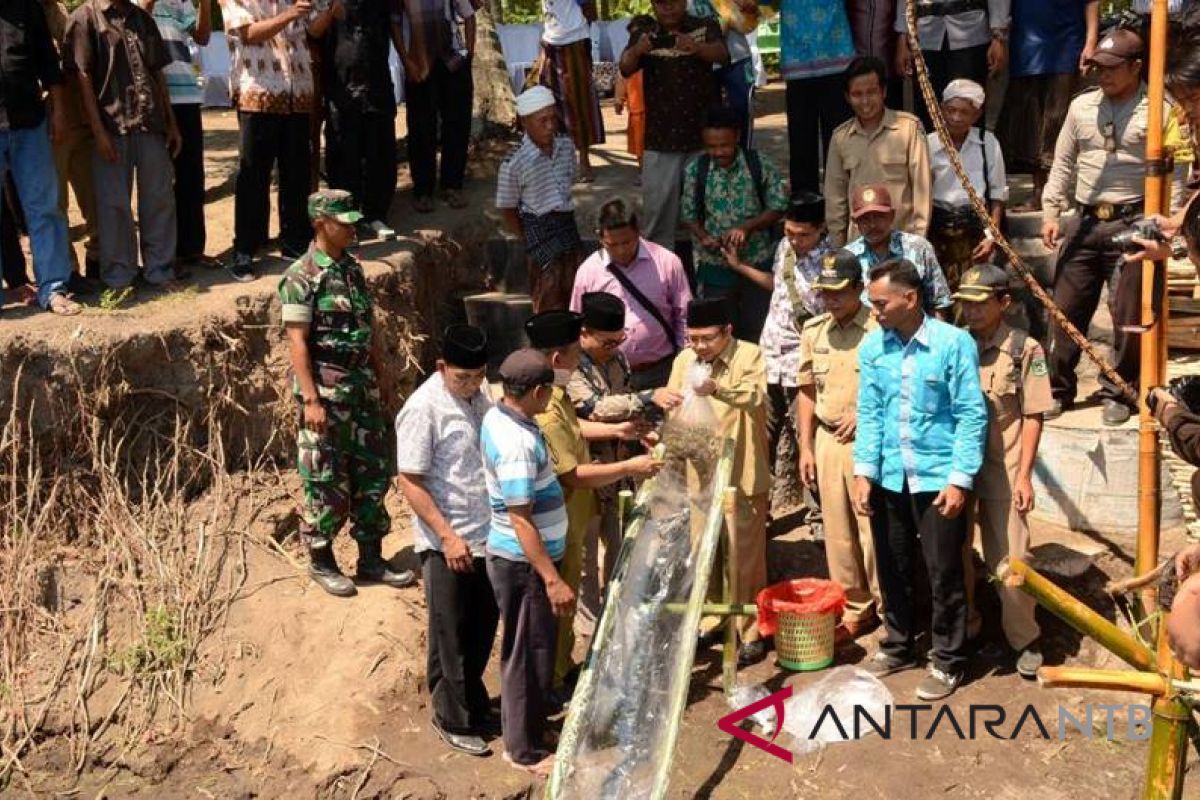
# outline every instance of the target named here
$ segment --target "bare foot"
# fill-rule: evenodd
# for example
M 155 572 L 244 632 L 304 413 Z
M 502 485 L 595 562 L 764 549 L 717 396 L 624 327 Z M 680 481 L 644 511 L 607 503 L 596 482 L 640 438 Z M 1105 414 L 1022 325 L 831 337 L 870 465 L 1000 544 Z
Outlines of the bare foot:
M 515 762 L 506 750 L 502 756 L 503 760 L 512 766 L 517 769 L 542 778 L 548 778 L 551 774 L 553 770 L 555 756 L 551 753 L 540 761 L 528 765 Z

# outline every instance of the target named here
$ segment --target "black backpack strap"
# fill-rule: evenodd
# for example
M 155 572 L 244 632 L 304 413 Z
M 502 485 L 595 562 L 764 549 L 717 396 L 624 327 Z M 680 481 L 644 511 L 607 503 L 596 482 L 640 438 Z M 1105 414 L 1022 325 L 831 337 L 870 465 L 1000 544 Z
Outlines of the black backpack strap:
M 711 164 L 711 159 L 706 153 L 698 155 L 696 184 L 694 194 L 697 217 L 697 223 L 704 228 L 705 222 L 706 184 Z
M 673 355 L 680 350 L 680 345 L 676 339 L 675 331 L 667 322 L 661 312 L 629 278 L 619 269 L 614 267 L 611 262 L 605 266 L 609 273 L 615 278 L 625 291 L 637 301 L 642 307 L 646 309 L 662 328 L 672 346 Z
M 745 156 L 760 207 L 760 213 L 766 210 L 765 189 L 765 184 L 762 165 L 761 158 L 757 150 L 750 149 L 742 147 L 742 150 Z

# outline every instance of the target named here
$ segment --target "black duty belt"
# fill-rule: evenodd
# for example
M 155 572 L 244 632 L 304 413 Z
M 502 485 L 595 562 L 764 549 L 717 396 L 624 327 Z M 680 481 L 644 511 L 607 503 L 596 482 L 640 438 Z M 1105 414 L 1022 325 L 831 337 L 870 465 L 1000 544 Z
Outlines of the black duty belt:
M 1145 202 L 1141 199 L 1120 204 L 1106 203 L 1101 203 L 1093 205 L 1081 205 L 1081 213 L 1085 216 L 1089 216 L 1104 221 L 1128 217 L 1139 216 L 1143 213 Z
M 919 18 L 933 16 L 949 16 L 970 11 L 982 10 L 986 11 L 988 7 L 987 0 L 951 0 L 947 2 L 939 3 L 926 1 L 918 2 L 916 14 Z

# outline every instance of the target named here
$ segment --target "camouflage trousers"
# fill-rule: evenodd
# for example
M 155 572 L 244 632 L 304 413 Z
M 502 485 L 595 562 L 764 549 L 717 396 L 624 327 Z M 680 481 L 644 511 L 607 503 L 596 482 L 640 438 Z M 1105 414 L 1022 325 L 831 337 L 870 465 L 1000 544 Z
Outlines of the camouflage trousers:
M 389 531 L 390 519 L 383 502 L 389 486 L 390 472 L 385 437 L 387 428 L 377 403 L 369 401 L 357 404 L 324 402 L 327 418 L 325 433 L 318 434 L 301 426 L 298 432 L 298 468 L 302 482 L 304 499 L 300 532 L 310 547 L 319 547 L 331 541 L 348 519 L 352 520 L 351 536 L 360 543 L 381 540 Z

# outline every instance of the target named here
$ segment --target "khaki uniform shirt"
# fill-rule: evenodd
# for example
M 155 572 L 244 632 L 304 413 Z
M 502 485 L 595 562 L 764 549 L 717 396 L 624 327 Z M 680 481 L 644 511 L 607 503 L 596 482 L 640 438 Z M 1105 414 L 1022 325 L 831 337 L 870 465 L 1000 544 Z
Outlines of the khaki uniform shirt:
M 770 489 L 766 420 L 767 406 L 766 375 L 761 351 L 757 345 L 733 339 L 712 362 L 712 379 L 718 388 L 710 399 L 718 421 L 718 432 L 721 437 L 735 439 L 732 482 L 744 495 L 752 497 L 768 493 Z M 667 386 L 678 391 L 683 390 L 688 369 L 697 359 L 695 352 L 689 348 L 680 352 L 674 360 Z
M 887 109 L 877 129 L 869 134 L 864 131 L 857 119 L 850 119 L 833 132 L 828 155 L 824 187 L 829 240 L 837 248 L 859 235 L 850 220 L 850 196 L 855 188 L 868 184 L 884 184 L 889 191 L 896 213 L 894 228 L 924 236 L 928 228 L 931 210 L 931 170 L 927 139 L 919 120 L 913 114 Z
M 559 476 L 572 472 L 579 466 L 592 463 L 587 443 L 583 436 L 573 407 L 564 388 L 556 386 L 546 410 L 535 418 L 545 438 L 555 474 Z M 594 492 L 590 489 L 569 488 L 564 486 L 563 491 L 567 507 L 568 527 L 571 531 L 582 530 L 594 513 Z
M 1015 331 L 1003 322 L 988 342 L 979 342 L 980 384 L 988 404 L 988 436 L 983 465 L 975 479 L 975 492 L 980 498 L 994 499 L 1010 497 L 1019 471 L 1024 417 L 1044 413 L 1051 409 L 1053 402 L 1045 354 L 1041 345 L 1032 337 L 1025 335 L 1019 359 L 1014 359 Z
M 1057 139 L 1053 163 L 1043 194 L 1043 216 L 1045 221 L 1056 221 L 1072 202 L 1085 205 L 1105 203 L 1122 204 L 1139 200 L 1144 196 L 1145 156 L 1148 122 L 1148 102 L 1146 88 L 1143 84 L 1136 95 L 1124 104 L 1116 107 L 1099 88 L 1082 93 L 1072 101 Z M 1167 139 L 1178 126 L 1174 114 L 1167 114 L 1165 110 Z M 1073 170 L 1076 175 L 1074 186 L 1070 185 Z
M 829 312 L 810 319 L 804 326 L 801 334 L 800 359 L 798 382 L 801 387 L 816 386 L 815 416 L 824 426 L 831 427 L 838 425 L 847 413 L 856 412 L 859 377 L 858 349 L 866 334 L 879 326 L 865 304 L 847 324 L 840 326 Z

